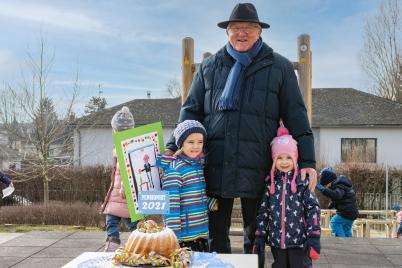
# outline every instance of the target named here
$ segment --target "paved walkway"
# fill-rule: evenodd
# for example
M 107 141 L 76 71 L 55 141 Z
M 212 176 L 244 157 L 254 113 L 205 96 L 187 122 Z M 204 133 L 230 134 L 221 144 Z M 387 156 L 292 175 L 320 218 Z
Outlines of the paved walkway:
M 25 234 L 8 234 L 0 233 L 0 267 L 19 267 L 35 268 L 60 267 L 67 263 L 82 253 L 87 251 L 91 252 L 103 250 L 104 236 L 104 232 L 89 232 L 33 231 Z M 356 238 L 347 239 L 339 238 L 323 237 L 322 242 L 321 259 L 314 264 L 314 267 L 358 268 L 369 267 L 402 267 L 402 239 L 396 239 L 374 238 L 370 239 Z M 231 236 L 233 253 L 241 253 L 242 236 Z M 268 249 L 267 253 L 269 265 L 273 261 Z M 129 233 L 122 233 L 123 242 L 127 239 Z

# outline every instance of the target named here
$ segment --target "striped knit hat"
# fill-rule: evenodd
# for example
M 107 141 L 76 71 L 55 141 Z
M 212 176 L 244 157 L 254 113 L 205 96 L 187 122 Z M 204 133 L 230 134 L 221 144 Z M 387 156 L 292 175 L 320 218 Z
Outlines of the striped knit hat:
M 288 154 L 292 158 L 294 166 L 294 170 L 291 185 L 291 189 L 292 193 L 296 193 L 296 177 L 298 174 L 297 162 L 298 160 L 298 152 L 297 143 L 289 133 L 286 127 L 285 128 L 282 122 L 281 122 L 280 126 L 277 131 L 277 137 L 275 137 L 271 143 L 273 164 L 272 163 L 271 176 L 271 182 L 270 193 L 273 194 L 275 189 L 274 184 L 274 174 L 276 167 L 276 163 L 277 159 L 280 154 Z
M 187 137 L 191 134 L 196 133 L 200 133 L 204 136 L 204 142 L 206 138 L 206 131 L 204 127 L 199 121 L 193 120 L 185 120 L 177 125 L 176 129 L 175 129 L 173 134 L 175 138 L 177 147 L 181 148 L 183 143 Z

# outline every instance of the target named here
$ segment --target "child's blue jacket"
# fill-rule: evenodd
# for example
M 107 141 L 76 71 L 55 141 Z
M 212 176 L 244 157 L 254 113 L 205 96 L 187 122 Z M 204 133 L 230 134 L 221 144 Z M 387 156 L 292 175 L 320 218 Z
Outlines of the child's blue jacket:
M 166 226 L 173 230 L 178 238 L 179 242 L 190 241 L 200 238 L 208 239 L 208 214 L 206 190 L 206 186 L 203 171 L 203 157 L 192 159 L 180 154 L 176 156 L 168 156 L 162 155 L 157 157 L 157 166 L 163 169 L 162 186 L 162 190 L 169 191 L 170 211 L 165 217 Z

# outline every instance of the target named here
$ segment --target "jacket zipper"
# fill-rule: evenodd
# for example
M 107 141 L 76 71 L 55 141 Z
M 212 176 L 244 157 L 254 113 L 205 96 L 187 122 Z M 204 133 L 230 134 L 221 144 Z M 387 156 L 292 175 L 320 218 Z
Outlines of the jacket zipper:
M 281 232 L 282 230 L 281 237 L 281 248 L 284 249 L 285 249 L 285 210 L 286 206 L 285 202 L 286 186 L 286 176 L 284 175 L 282 175 L 283 186 L 282 193 L 282 206 L 281 225 Z

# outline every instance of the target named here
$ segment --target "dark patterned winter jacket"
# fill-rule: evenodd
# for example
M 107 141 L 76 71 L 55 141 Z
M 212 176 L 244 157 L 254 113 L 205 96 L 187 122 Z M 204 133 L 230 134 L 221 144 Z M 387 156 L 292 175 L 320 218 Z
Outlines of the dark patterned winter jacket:
M 267 186 L 260 207 L 257 219 L 257 227 L 256 236 L 265 237 L 267 243 L 271 246 L 284 249 L 289 248 L 302 248 L 307 238 L 312 232 L 316 233 L 320 233 L 320 207 L 316 195 L 308 190 L 308 177 L 302 182 L 300 175 L 296 177 L 297 191 L 294 193 L 291 192 L 291 181 L 293 176 L 292 172 L 285 173 L 276 171 L 274 180 L 275 192 L 272 196 L 270 193 L 270 178 L 267 179 Z

